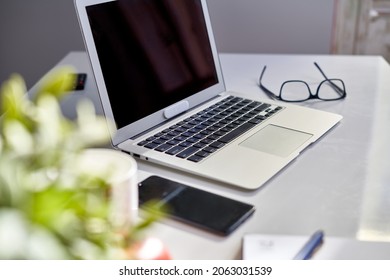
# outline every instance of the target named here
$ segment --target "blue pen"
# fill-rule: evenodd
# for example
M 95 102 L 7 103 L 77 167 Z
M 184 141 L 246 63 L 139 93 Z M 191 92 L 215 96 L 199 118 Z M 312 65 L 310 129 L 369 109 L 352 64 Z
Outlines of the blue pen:
M 297 254 L 294 258 L 294 260 L 306 260 L 310 259 L 315 251 L 322 245 L 323 241 L 324 233 L 322 230 L 319 230 L 314 233 Z

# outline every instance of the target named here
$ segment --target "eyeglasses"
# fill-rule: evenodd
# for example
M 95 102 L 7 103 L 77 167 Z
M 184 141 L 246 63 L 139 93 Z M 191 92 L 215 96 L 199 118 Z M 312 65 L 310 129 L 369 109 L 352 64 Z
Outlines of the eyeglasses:
M 288 102 L 300 102 L 305 101 L 311 99 L 319 99 L 325 101 L 330 101 L 342 99 L 346 97 L 346 93 L 345 86 L 344 82 L 340 79 L 329 79 L 322 70 L 318 64 L 315 61 L 314 64 L 321 73 L 325 79 L 318 86 L 315 95 L 311 90 L 309 86 L 305 81 L 299 80 L 290 80 L 286 81 L 282 84 L 280 88 L 279 95 L 274 93 L 264 86 L 262 82 L 265 71 L 267 66 L 264 67 L 259 78 L 259 87 L 268 95 L 273 99 L 281 100 Z

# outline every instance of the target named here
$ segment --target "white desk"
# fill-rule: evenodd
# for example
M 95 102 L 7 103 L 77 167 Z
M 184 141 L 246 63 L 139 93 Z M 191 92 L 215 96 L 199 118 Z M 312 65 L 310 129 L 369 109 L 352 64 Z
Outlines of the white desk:
M 369 240 L 390 240 L 390 128 L 390 67 L 382 57 L 345 56 L 255 55 L 221 54 L 221 61 L 227 89 L 241 92 L 248 96 L 258 96 L 269 99 L 257 86 L 257 80 L 264 63 L 268 66 L 264 82 L 277 92 L 282 82 L 289 79 L 302 79 L 316 86 L 323 78 L 313 64 L 315 60 L 330 78 L 340 78 L 344 80 L 348 95 L 345 100 L 330 102 L 308 102 L 303 105 L 341 114 L 345 117 L 340 124 L 317 143 L 308 149 L 286 168 L 260 189 L 253 191 L 233 189 L 223 185 L 145 162 L 139 162 L 139 180 L 151 174 L 158 174 L 184 183 L 256 205 L 257 210 L 253 216 L 228 237 L 219 237 L 173 221 L 163 221 L 155 224 L 149 235 L 159 236 L 166 244 L 174 259 L 236 259 L 241 257 L 241 244 L 243 233 L 284 234 L 310 234 L 317 229 L 325 229 L 326 235 L 357 238 Z M 87 57 L 83 52 L 73 52 L 66 56 L 59 64 L 72 64 L 80 71 L 89 73 L 85 92 L 75 94 L 63 102 L 67 116 L 72 116 L 74 103 L 82 96 L 93 99 L 100 113 L 101 110 Z

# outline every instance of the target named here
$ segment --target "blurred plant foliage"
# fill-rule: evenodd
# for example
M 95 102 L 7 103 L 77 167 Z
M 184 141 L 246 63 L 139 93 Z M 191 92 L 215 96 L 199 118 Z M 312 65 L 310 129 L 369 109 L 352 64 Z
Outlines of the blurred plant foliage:
M 153 212 L 137 225 L 131 228 L 118 230 L 110 223 L 109 216 L 110 201 L 108 197 L 108 185 L 105 178 L 84 173 L 73 166 L 76 158 L 83 149 L 107 144 L 109 139 L 106 119 L 96 115 L 92 103 L 82 102 L 77 106 L 77 120 L 65 119 L 60 109 L 59 100 L 70 91 L 74 83 L 73 69 L 65 67 L 59 69 L 43 81 L 37 94 L 31 98 L 27 96 L 24 80 L 18 75 L 14 75 L 1 86 L 0 154 L 0 259 L 95 259 L 126 258 L 126 250 L 137 238 L 142 229 L 147 228 L 161 214 Z

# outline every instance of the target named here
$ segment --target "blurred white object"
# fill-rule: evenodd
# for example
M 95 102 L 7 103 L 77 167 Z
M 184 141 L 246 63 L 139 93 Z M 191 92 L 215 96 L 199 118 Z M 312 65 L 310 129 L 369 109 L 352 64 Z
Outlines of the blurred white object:
M 111 208 L 112 222 L 117 226 L 128 226 L 132 224 L 136 221 L 138 214 L 138 195 L 137 172 L 137 163 L 131 156 L 119 151 L 103 148 L 97 148 L 95 149 L 87 149 L 80 155 L 77 167 L 84 172 L 93 175 L 101 176 L 103 178 L 111 185 L 111 190 L 110 194 L 112 201 Z

